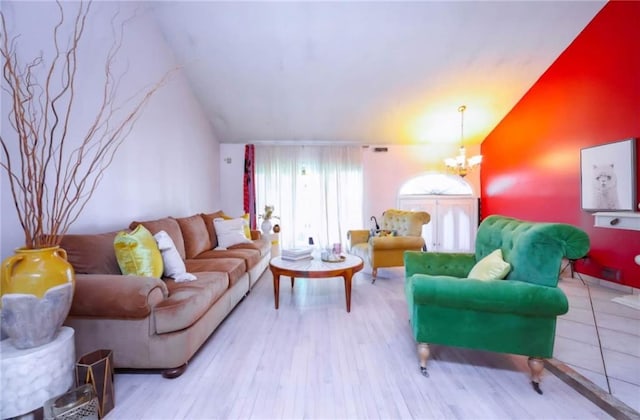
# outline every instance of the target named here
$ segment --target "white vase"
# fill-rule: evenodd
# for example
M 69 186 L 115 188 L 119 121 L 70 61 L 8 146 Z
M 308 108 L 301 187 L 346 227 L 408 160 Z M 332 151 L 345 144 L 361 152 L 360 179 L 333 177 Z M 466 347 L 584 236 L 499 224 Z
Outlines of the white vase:
M 264 219 L 261 225 L 261 230 L 263 234 L 268 234 L 271 232 L 272 226 L 270 219 Z

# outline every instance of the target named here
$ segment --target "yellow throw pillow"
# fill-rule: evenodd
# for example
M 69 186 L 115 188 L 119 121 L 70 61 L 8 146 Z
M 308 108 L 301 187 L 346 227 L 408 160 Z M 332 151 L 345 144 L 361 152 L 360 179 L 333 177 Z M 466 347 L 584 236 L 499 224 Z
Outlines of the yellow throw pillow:
M 155 239 L 151 233 L 140 223 L 132 232 L 119 232 L 114 239 L 114 248 L 116 256 L 121 272 L 125 275 L 135 275 L 139 276 L 161 278 L 163 271 L 163 263 L 162 256 Z
M 511 269 L 511 265 L 503 260 L 502 252 L 501 249 L 497 249 L 477 262 L 468 275 L 468 278 L 483 280 L 493 280 L 504 279 Z
M 250 219 L 250 215 L 247 213 L 239 217 L 239 218 L 243 219 L 244 222 L 243 229 L 244 234 L 247 239 L 251 240 Z M 227 215 L 223 213 L 221 217 L 225 220 L 228 220 L 237 219 L 236 217 L 232 217 Z

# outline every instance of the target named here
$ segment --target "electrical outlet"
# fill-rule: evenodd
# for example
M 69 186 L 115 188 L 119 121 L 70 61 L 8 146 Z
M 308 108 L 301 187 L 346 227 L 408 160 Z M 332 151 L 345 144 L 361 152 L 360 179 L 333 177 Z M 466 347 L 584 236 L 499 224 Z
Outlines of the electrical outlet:
M 601 278 L 605 280 L 620 283 L 622 282 L 621 275 L 621 273 L 619 269 L 617 269 L 609 267 L 602 267 L 601 270 Z

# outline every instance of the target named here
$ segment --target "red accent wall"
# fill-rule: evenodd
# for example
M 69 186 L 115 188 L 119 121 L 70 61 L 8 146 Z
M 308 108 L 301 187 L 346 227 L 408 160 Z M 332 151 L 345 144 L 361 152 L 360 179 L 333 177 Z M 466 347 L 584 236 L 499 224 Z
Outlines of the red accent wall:
M 482 143 L 483 162 L 481 171 L 482 199 L 482 217 L 492 214 L 501 214 L 534 221 L 557 221 L 579 226 L 589 234 L 591 242 L 589 258 L 577 264 L 578 271 L 602 278 L 602 266 L 619 270 L 621 283 L 640 289 L 640 267 L 634 263 L 634 256 L 640 254 L 640 231 L 594 228 L 593 213 L 581 210 L 580 149 L 630 138 L 640 138 L 640 35 L 637 28 L 640 21 L 640 2 L 611 1 L 606 5 L 531 88 Z M 640 199 L 640 182 L 637 169 L 640 164 L 640 140 L 636 140 L 636 188 Z

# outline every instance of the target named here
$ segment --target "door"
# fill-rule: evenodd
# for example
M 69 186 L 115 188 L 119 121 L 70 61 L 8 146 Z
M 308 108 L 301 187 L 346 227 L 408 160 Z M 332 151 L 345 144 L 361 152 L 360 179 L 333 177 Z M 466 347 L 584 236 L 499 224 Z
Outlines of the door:
M 478 223 L 478 199 L 474 197 L 418 196 L 410 197 L 400 197 L 399 202 L 399 208 L 404 210 L 425 211 L 431 215 L 431 221 L 423 226 L 422 233 L 428 251 L 443 252 L 475 252 L 475 239 Z

